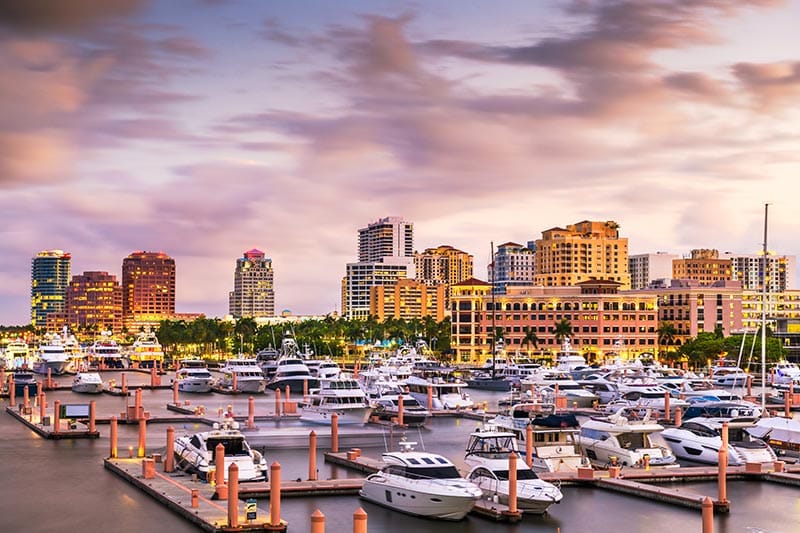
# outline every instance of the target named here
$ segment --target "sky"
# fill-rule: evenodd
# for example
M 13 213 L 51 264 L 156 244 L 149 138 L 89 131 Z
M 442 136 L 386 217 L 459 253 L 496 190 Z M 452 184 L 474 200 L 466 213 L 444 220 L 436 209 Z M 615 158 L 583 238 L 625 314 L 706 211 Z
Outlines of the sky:
M 475 276 L 484 280 L 492 243 L 535 241 L 544 230 L 586 220 L 616 220 L 632 254 L 662 251 L 685 255 L 694 247 L 753 254 L 763 247 L 764 205 L 769 202 L 768 248 L 782 254 L 800 253 L 800 218 L 795 207 L 800 187 L 800 0 L 635 0 L 509 1 L 432 0 L 423 2 L 295 0 L 288 2 L 217 0 L 5 0 L 0 3 L 0 325 L 29 323 L 31 259 L 41 250 L 62 249 L 72 254 L 72 274 L 100 270 L 120 276 L 122 259 L 135 250 L 164 251 L 177 261 L 177 311 L 225 316 L 237 258 L 254 246 L 274 261 L 276 308 L 303 315 L 341 311 L 340 286 L 347 262 L 357 262 L 357 230 L 385 216 L 400 216 L 414 224 L 415 250 L 447 244 L 475 255 Z

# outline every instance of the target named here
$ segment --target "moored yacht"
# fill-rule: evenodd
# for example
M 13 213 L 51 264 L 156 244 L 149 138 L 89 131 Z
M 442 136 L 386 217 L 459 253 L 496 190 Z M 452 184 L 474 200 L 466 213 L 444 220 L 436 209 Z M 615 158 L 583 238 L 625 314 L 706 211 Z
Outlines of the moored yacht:
M 427 406 L 428 390 L 430 386 L 432 396 L 433 410 L 460 409 L 470 408 L 475 404 L 469 396 L 464 390 L 467 384 L 460 381 L 449 381 L 439 377 L 435 377 L 428 379 L 413 375 L 405 380 L 405 386 L 410 394 L 419 402 L 423 405 Z
M 104 385 L 102 379 L 99 373 L 95 372 L 78 372 L 75 376 L 72 383 L 71 390 L 78 393 L 98 394 L 104 391 Z
M 68 362 L 67 354 L 64 347 L 62 338 L 57 334 L 48 334 L 43 341 L 38 347 L 33 365 L 34 372 L 41 374 L 48 374 L 48 370 L 53 375 L 58 375 L 63 374 L 66 370 Z
M 288 386 L 291 392 L 301 394 L 319 386 L 319 379 L 311 376 L 310 372 L 303 359 L 298 356 L 282 356 L 278 361 L 273 378 L 267 384 L 267 388 L 274 390 L 278 389 L 283 390 Z
M 399 416 L 399 408 L 402 397 L 403 417 L 403 424 L 412 427 L 423 426 L 431 413 L 413 397 L 409 394 L 404 394 L 392 393 L 383 395 L 374 402 L 374 409 L 373 413 L 380 419 L 386 421 L 391 421 L 396 420 Z
M 87 354 L 90 364 L 102 368 L 122 368 L 124 367 L 121 349 L 118 343 L 109 335 L 104 334 L 101 338 L 95 341 L 87 350 Z
M 179 367 L 175 374 L 175 380 L 178 384 L 178 390 L 182 392 L 199 393 L 206 393 L 212 390 L 215 381 L 205 362 L 201 360 L 180 360 Z
M 219 388 L 228 389 L 234 392 L 264 393 L 266 381 L 261 370 L 255 359 L 241 358 L 227 360 L 225 364 L 221 369 L 222 375 L 218 381 Z
M 412 515 L 447 520 L 462 520 L 482 496 L 481 489 L 461 477 L 453 463 L 441 455 L 431 453 L 412 451 L 413 443 L 404 443 L 402 451 L 383 453 L 382 457 L 385 464 L 381 471 L 370 475 L 365 479 L 359 494 L 364 499 L 373 503 Z
M 480 488 L 486 498 L 496 499 L 503 504 L 508 504 L 509 492 L 509 456 L 513 454 L 517 455 L 516 467 L 517 491 L 517 505 L 519 510 L 529 513 L 542 514 L 552 505 L 561 501 L 563 496 L 559 488 L 552 484 L 539 478 L 532 468 L 528 467 L 518 449 L 515 434 L 512 432 L 489 428 L 471 433 L 466 450 L 464 461 L 470 470 L 466 477 Z
M 29 368 L 31 364 L 31 355 L 29 345 L 22 339 L 18 338 L 9 342 L 6 346 L 3 359 L 4 363 L 4 368 L 8 369 Z
M 313 389 L 310 395 L 300 403 L 300 420 L 307 422 L 323 424 L 330 424 L 333 413 L 338 414 L 338 424 L 365 424 L 368 420 L 372 411 L 365 393 L 356 380 L 350 378 L 340 377 L 331 379 L 320 379 L 320 389 Z
M 175 439 L 174 450 L 176 461 L 176 466 L 190 473 L 195 473 L 202 479 L 206 481 L 212 478 L 216 467 L 215 460 L 215 452 L 218 444 L 222 444 L 224 448 L 224 480 L 228 480 L 228 467 L 234 463 L 238 466 L 239 482 L 262 481 L 267 479 L 268 466 L 266 460 L 260 452 L 251 448 L 238 428 L 238 423 L 231 420 L 227 420 L 221 424 L 215 424 L 212 430 L 183 436 Z
M 155 333 L 151 331 L 144 331 L 137 336 L 131 347 L 130 358 L 131 363 L 140 367 L 148 368 L 157 365 L 162 365 L 164 360 L 165 355 L 162 347 Z
M 722 430 L 724 421 L 728 423 L 728 465 L 737 466 L 749 463 L 759 463 L 774 462 L 777 458 L 775 452 L 764 442 L 752 436 L 747 430 L 755 426 L 755 419 L 750 417 L 734 418 L 708 418 L 696 417 L 684 421 L 680 427 L 663 429 L 662 436 L 678 458 L 711 464 L 719 464 L 719 451 L 722 446 Z

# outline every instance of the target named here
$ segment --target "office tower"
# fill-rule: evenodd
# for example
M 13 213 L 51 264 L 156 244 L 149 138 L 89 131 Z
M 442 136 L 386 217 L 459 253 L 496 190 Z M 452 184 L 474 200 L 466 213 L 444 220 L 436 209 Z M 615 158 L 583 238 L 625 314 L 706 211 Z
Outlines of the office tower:
M 718 250 L 712 249 L 693 249 L 689 258 L 677 259 L 673 260 L 673 279 L 678 280 L 693 280 L 697 281 L 702 285 L 710 285 L 718 281 L 732 280 L 731 269 L 731 259 L 720 259 Z
M 493 261 L 488 267 L 488 279 L 493 283 L 495 294 L 505 294 L 509 286 L 529 286 L 534 285 L 535 259 L 535 247 L 523 246 L 512 241 L 498 246 L 494 253 Z
M 61 250 L 47 250 L 39 252 L 32 260 L 31 279 L 31 325 L 35 328 L 41 328 L 46 327 L 48 315 L 63 314 L 65 310 L 67 288 L 69 283 L 71 270 L 71 255 Z
M 629 256 L 629 271 L 631 279 L 631 289 L 635 290 L 647 288 L 653 282 L 660 281 L 664 285 L 668 285 L 672 277 L 672 262 L 680 257 L 676 254 L 671 254 L 664 252 L 654 253 L 638 254 Z
M 122 270 L 123 300 L 123 319 L 128 327 L 139 325 L 148 325 L 155 326 L 160 321 L 172 317 L 175 313 L 175 296 L 176 276 L 175 263 L 173 259 L 163 252 L 155 252 L 135 251 L 123 260 Z
M 561 228 L 553 228 L 542 232 L 542 238 L 535 241 L 536 250 L 534 284 L 538 286 L 569 286 L 593 279 L 614 281 L 620 283 L 620 289 L 630 289 L 630 276 L 628 270 L 628 238 L 619 238 L 619 225 L 613 221 L 584 221 Z
M 270 317 L 275 316 L 274 281 L 274 276 L 271 258 L 266 257 L 264 252 L 256 249 L 245 251 L 242 258 L 237 259 L 234 274 L 234 289 L 229 294 L 229 312 L 234 318 L 251 317 Z
M 89 330 L 99 333 L 105 331 L 116 333 L 120 332 L 123 326 L 122 317 L 122 288 L 116 277 L 106 272 L 96 271 L 89 271 L 79 275 L 73 276 L 68 288 L 66 302 L 66 322 L 69 328 L 74 331 Z
M 370 313 L 370 288 L 377 285 L 391 285 L 400 279 L 415 278 L 413 250 L 413 224 L 398 217 L 386 217 L 370 224 L 366 228 L 358 229 L 358 262 L 346 264 L 346 275 L 342 281 L 342 315 L 350 319 L 367 319 Z
M 742 288 L 746 291 L 762 291 L 762 254 L 734 254 L 727 252 L 720 257 L 731 261 L 731 279 L 742 281 Z M 767 292 L 774 293 L 795 289 L 795 267 L 796 257 L 792 255 L 775 255 L 769 254 L 767 258 L 767 267 L 766 271 L 767 281 Z

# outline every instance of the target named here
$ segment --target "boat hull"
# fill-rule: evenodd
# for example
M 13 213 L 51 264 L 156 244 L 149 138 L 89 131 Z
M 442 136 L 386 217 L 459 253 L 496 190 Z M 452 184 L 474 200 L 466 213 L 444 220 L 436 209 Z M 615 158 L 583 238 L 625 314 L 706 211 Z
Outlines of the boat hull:
M 304 422 L 326 425 L 330 425 L 332 416 L 335 412 L 338 416 L 338 425 L 362 425 L 367 423 L 372 412 L 372 407 L 344 409 L 340 408 L 334 409 L 330 409 L 318 408 L 314 406 L 305 406 L 301 408 L 300 420 Z
M 467 380 L 467 386 L 472 389 L 494 391 L 507 392 L 512 389 L 513 383 L 509 380 L 488 378 L 484 379 L 478 378 Z
M 190 379 L 186 379 L 178 381 L 178 390 L 182 392 L 193 393 L 207 393 L 212 391 L 213 382 L 211 380 L 201 379 L 194 380 Z
M 310 389 L 319 387 L 319 379 L 311 377 L 313 378 L 302 379 L 298 378 L 294 379 L 276 379 L 267 384 L 266 388 L 273 390 L 285 390 L 285 386 L 289 386 L 291 393 L 304 394 Z
M 398 485 L 393 484 L 391 480 L 379 473 L 367 478 L 359 494 L 365 500 L 406 514 L 428 518 L 456 521 L 463 519 L 474 506 L 478 498 L 467 494 L 459 495 L 440 490 L 432 493 L 411 488 L 408 484 Z
M 85 394 L 99 394 L 103 392 L 104 388 L 102 383 L 98 384 L 92 383 L 84 383 L 80 384 L 76 384 L 72 385 L 71 389 L 73 392 Z
M 46 375 L 49 370 L 52 375 L 62 375 L 66 370 L 68 362 L 67 360 L 60 361 L 38 361 L 34 363 L 33 371 L 39 374 Z

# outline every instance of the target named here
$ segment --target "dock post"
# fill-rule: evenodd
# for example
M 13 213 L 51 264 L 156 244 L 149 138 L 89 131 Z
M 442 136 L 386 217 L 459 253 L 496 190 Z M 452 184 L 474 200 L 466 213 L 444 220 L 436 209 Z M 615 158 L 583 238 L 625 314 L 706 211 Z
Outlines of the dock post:
M 29 387 L 26 385 L 23 391 L 23 405 L 26 412 L 30 407 L 30 396 Z
M 42 424 L 44 423 L 44 419 L 46 415 L 46 392 L 42 391 L 39 396 L 39 407 L 40 423 Z
M 304 378 L 303 383 L 303 400 L 307 402 L 308 396 L 308 380 Z
M 675 427 L 679 427 L 682 423 L 682 409 L 683 408 L 680 407 L 676 408 L 675 417 Z
M 508 508 L 509 513 L 514 514 L 518 512 L 517 505 L 517 453 L 513 451 L 509 454 L 508 463 L 509 473 L 508 471 L 509 487 Z
M 367 533 L 367 513 L 363 510 L 360 506 L 359 509 L 353 513 L 353 533 Z
M 312 513 L 311 518 L 311 529 L 310 533 L 325 533 L 325 517 L 323 513 L 318 509 Z
M 151 368 L 150 377 L 151 377 L 150 384 L 151 388 L 154 388 L 156 385 L 156 373 L 157 371 L 155 365 L 155 361 L 153 365 Z
M 784 393 L 784 415 L 787 419 L 792 417 L 791 412 L 792 398 L 792 394 L 788 391 Z
M 248 401 L 248 414 L 247 429 L 255 429 L 255 400 L 253 396 L 249 396 Z
M 14 376 L 12 373 L 9 377 L 8 384 L 10 404 L 11 406 L 15 405 L 16 400 L 15 397 L 15 383 Z
M 48 367 L 47 372 L 47 386 L 48 390 L 53 388 L 52 375 L 52 369 Z
M 122 372 L 121 377 L 121 390 L 122 394 L 127 396 L 128 392 L 127 380 L 127 376 L 125 372 Z
M 338 434 L 338 414 L 334 413 L 331 418 L 331 453 L 338 453 L 339 449 Z
M 54 406 L 54 414 L 53 418 L 54 420 L 53 433 L 58 435 L 60 427 L 60 401 L 55 399 Z
M 215 448 L 214 453 L 215 474 L 214 479 L 216 487 L 215 496 L 220 500 L 226 500 L 229 496 L 229 487 L 225 486 L 224 476 L 225 472 L 225 448 L 222 443 L 218 443 Z
M 718 453 L 718 501 L 722 503 L 727 502 L 727 464 L 728 460 L 727 451 L 727 447 L 721 447 Z
M 110 450 L 109 455 L 112 459 L 118 457 L 118 424 L 116 416 L 112 416 L 110 420 Z
M 199 506 L 199 490 L 197 489 L 191 489 L 191 507 L 194 508 L 198 508 Z
M 279 388 L 275 388 L 275 416 L 279 418 L 280 418 L 281 412 L 281 392 Z
M 399 395 L 398 396 L 398 410 L 397 423 L 400 427 L 404 425 L 404 416 L 403 395 L 401 394 Z
M 238 388 L 238 383 L 237 374 L 233 371 L 232 378 L 232 392 L 236 392 Z
M 713 533 L 713 503 L 710 497 L 707 496 L 703 501 L 702 506 L 702 533 Z
M 36 392 L 35 397 L 37 402 L 39 401 L 40 395 L 43 391 L 43 385 L 40 380 L 39 382 L 37 379 L 36 386 Z M 2 383 L 2 381 L 0 378 L 0 383 Z
M 316 433 L 312 430 L 309 435 L 309 475 L 308 477 L 309 481 L 317 481 L 316 469 L 316 457 L 317 437 Z
M 238 511 L 239 492 L 238 481 L 238 472 L 239 468 L 236 463 L 232 463 L 229 468 L 228 473 L 228 485 L 229 489 L 228 506 L 228 526 L 234 528 L 238 527 L 239 512 Z
M 134 420 L 139 420 L 142 416 L 143 409 L 142 406 L 142 389 L 138 388 L 135 392 L 135 411 Z
M 280 464 L 276 461 L 270 465 L 270 526 L 279 526 L 281 522 L 280 513 L 280 482 Z
M 432 415 L 433 411 L 433 390 L 432 385 L 428 385 L 427 388 L 427 408 L 428 410 Z
M 175 430 L 173 426 L 168 426 L 166 433 L 166 447 L 163 465 L 164 472 L 169 473 L 174 472 L 174 452 Z
M 664 394 L 665 420 L 669 424 L 671 420 L 670 405 L 670 398 L 671 396 L 670 391 L 666 390 Z
M 146 419 L 143 417 L 139 419 L 138 445 L 137 456 L 141 458 L 145 456 L 146 446 Z
M 530 469 L 532 466 L 533 434 L 532 427 L 529 423 L 526 427 L 525 445 L 526 449 L 526 463 Z
M 96 403 L 94 400 L 89 402 L 89 433 L 96 433 Z
M 178 390 L 179 385 L 177 380 L 173 382 L 173 405 L 180 405 L 179 400 L 179 388 Z
M 752 376 L 748 374 L 746 384 L 746 391 L 747 397 L 752 397 Z
M 288 384 L 285 387 L 285 391 L 284 404 L 283 409 L 284 413 L 288 413 L 291 412 L 289 407 L 290 399 L 290 394 L 291 390 Z

